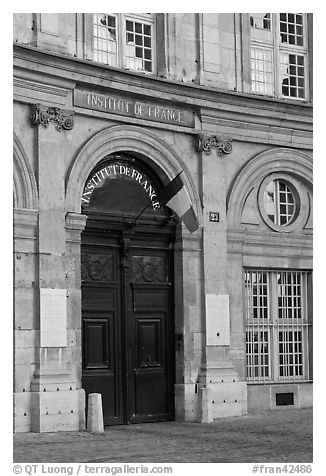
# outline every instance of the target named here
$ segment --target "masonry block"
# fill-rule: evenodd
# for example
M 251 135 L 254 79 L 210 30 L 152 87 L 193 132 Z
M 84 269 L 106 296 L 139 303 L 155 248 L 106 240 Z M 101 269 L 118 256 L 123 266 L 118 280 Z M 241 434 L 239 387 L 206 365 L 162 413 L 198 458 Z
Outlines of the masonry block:
M 312 407 L 313 405 L 313 385 L 311 382 L 309 383 L 298 384 L 298 404 L 300 408 L 308 407 Z
M 31 406 L 31 392 L 18 392 L 13 394 L 13 424 L 14 428 L 13 429 L 15 433 L 26 432 L 31 431 L 31 421 L 32 417 Z
M 198 387 L 197 384 L 192 383 L 190 384 L 175 384 L 175 417 L 176 421 L 197 421 L 198 415 L 198 395 L 197 391 Z
M 81 401 L 79 394 L 81 390 L 71 390 L 73 391 L 32 392 L 32 431 L 37 432 L 68 431 L 78 431 L 80 428 L 80 422 L 82 422 L 82 418 L 80 414 L 83 409 L 80 409 L 79 405 Z
M 14 321 L 16 329 L 35 329 L 35 319 L 34 312 L 36 308 L 36 290 L 31 288 L 16 288 L 14 291 L 15 304 L 14 309 Z
M 18 365 L 18 363 L 15 367 L 14 382 L 14 388 L 16 392 L 28 392 L 30 391 L 30 387 L 32 375 L 34 370 L 34 365 L 33 365 L 26 363 L 27 364 L 22 364 Z
M 216 383 L 208 384 L 204 386 L 200 385 L 199 390 L 199 397 L 201 406 L 200 421 L 208 423 L 213 421 L 218 418 L 233 416 L 239 416 L 243 414 L 245 406 L 242 403 L 241 399 L 245 396 L 240 382 L 235 382 L 233 383 Z

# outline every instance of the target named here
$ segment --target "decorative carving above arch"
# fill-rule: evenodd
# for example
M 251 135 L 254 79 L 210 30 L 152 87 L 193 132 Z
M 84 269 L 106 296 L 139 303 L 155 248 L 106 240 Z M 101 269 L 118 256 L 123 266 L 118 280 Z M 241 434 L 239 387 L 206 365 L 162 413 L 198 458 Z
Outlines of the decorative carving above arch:
M 36 180 L 33 171 L 22 146 L 16 134 L 14 134 L 13 149 L 13 174 L 14 196 L 14 208 L 27 209 L 38 209 L 38 193 Z
M 241 225 L 241 219 L 244 205 L 249 195 L 254 188 L 258 189 L 261 183 L 267 175 L 275 173 L 283 173 L 291 176 L 305 183 L 308 188 L 312 188 L 313 175 L 312 162 L 312 158 L 307 154 L 297 150 L 284 148 L 273 148 L 260 153 L 248 161 L 240 171 L 231 185 L 227 197 L 227 208 L 228 226 L 231 228 L 239 228 Z
M 171 180 L 182 170 L 184 171 L 184 182 L 196 213 L 200 223 L 202 223 L 202 214 L 199 197 L 191 176 L 182 160 L 170 146 L 151 132 L 141 127 L 129 125 L 119 125 L 107 128 L 97 133 L 87 141 L 78 154 L 71 168 L 67 179 L 66 190 L 66 211 L 71 212 L 80 213 L 81 207 L 83 189 L 86 181 L 89 175 L 96 165 L 105 157 L 111 154 L 121 152 L 129 153 L 134 155 L 140 157 L 150 165 L 160 178 L 166 184 Z

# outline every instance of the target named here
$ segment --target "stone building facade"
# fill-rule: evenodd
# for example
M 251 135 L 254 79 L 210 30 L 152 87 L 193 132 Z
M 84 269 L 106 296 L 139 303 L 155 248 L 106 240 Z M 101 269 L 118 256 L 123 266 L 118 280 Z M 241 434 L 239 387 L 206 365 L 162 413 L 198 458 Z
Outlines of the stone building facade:
M 106 425 L 169 419 L 210 422 L 220 417 L 240 415 L 259 410 L 312 406 L 312 19 L 310 14 L 189 13 L 135 14 L 68 14 L 18 13 L 14 15 L 14 417 L 15 432 L 37 432 L 84 429 L 88 393 L 101 393 Z M 160 200 L 160 193 L 180 173 L 200 226 L 192 234 Z

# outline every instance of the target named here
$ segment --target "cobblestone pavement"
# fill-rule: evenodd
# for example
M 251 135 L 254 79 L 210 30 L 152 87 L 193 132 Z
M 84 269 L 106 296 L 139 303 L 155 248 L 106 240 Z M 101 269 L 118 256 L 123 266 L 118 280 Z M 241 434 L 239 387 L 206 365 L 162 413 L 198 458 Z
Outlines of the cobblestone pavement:
M 37 463 L 110 463 L 114 462 L 175 463 L 269 463 L 276 462 L 299 463 L 312 463 L 312 409 L 283 409 L 274 411 L 239 417 L 224 418 L 210 424 L 169 422 L 106 427 L 105 434 L 94 434 L 86 432 L 66 432 L 38 434 L 34 433 L 14 434 L 14 462 Z

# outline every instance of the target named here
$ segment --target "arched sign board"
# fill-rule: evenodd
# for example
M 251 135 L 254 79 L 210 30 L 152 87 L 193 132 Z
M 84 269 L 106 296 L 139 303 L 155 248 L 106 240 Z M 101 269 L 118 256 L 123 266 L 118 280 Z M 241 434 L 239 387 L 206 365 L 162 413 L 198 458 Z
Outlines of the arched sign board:
M 82 194 L 82 205 L 85 210 L 92 211 L 107 211 L 125 214 L 137 214 L 145 209 L 153 214 L 164 214 L 163 207 L 159 200 L 158 193 L 152 181 L 143 171 L 130 161 L 122 160 L 109 161 L 93 172 L 87 181 Z

